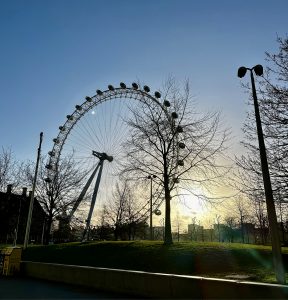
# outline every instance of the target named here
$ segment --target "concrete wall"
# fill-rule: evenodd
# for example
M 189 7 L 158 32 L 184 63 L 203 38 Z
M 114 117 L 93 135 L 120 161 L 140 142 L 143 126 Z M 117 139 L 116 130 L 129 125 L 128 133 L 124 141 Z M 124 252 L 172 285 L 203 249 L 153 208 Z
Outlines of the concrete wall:
M 284 286 L 275 284 L 267 284 L 247 282 L 243 282 L 232 280 L 213 279 L 193 276 L 187 276 L 144 272 L 81 266 L 22 261 L 21 264 L 21 271 L 23 275 L 38 278 L 96 288 L 102 290 L 154 298 L 166 298 L 212 299 L 288 299 L 288 286 Z

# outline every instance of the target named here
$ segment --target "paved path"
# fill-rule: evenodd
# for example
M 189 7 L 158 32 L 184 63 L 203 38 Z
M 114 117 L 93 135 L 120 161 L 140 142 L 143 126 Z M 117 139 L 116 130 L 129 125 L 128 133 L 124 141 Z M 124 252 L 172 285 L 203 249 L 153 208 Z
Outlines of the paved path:
M 129 299 L 137 299 L 134 297 L 107 292 L 97 291 L 92 289 L 60 283 L 56 283 L 52 282 L 35 279 L 27 278 L 18 278 L 0 277 L 0 299 Z

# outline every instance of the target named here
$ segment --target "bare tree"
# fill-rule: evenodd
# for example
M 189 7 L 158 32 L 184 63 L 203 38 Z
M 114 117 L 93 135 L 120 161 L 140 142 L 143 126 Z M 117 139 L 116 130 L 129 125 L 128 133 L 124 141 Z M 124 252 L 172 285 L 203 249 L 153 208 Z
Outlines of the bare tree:
M 227 227 L 225 228 L 226 230 L 226 232 L 229 242 L 234 242 L 234 234 L 235 222 L 235 218 L 231 216 L 228 216 L 225 218 L 225 222 Z
M 288 184 L 288 157 L 287 153 L 288 143 L 287 144 L 288 136 L 288 84 L 288 39 L 278 38 L 277 39 L 279 47 L 278 53 L 274 54 L 266 52 L 267 67 L 262 78 L 258 81 L 258 92 L 261 117 L 265 139 L 273 189 L 280 197 L 284 202 L 288 202 L 287 196 Z M 245 140 L 242 142 L 248 151 L 246 158 L 246 167 L 248 163 L 250 168 L 250 173 L 254 173 L 261 177 L 258 146 L 255 142 L 256 133 L 254 117 L 251 113 L 249 113 L 243 129 L 245 134 Z
M 288 183 L 288 173 L 287 169 L 288 165 L 288 157 L 287 153 L 288 143 L 288 78 L 288 40 L 287 36 L 286 39 L 278 37 L 277 40 L 279 48 L 278 53 L 274 54 L 266 52 L 266 58 L 268 65 L 263 79 L 259 82 L 260 86 L 259 92 L 262 99 L 261 103 L 262 121 L 265 126 L 265 135 L 270 156 L 270 167 L 274 181 L 275 188 L 282 190 L 282 196 L 288 201 L 287 197 Z M 277 181 L 278 185 L 275 185 Z
M 174 227 L 176 228 L 177 232 L 177 240 L 179 243 L 180 237 L 180 228 L 182 224 L 181 219 L 179 213 L 179 212 L 178 210 L 174 219 Z
M 110 219 L 110 223 L 114 226 L 114 234 L 115 240 L 119 240 L 118 239 L 121 234 L 121 231 L 126 221 L 126 213 L 128 198 L 130 197 L 129 193 L 130 193 L 127 183 L 125 182 L 123 187 L 121 187 L 117 182 L 113 195 L 113 199 L 110 199 L 110 202 L 105 206 L 106 210 L 107 218 Z
M 258 227 L 261 239 L 261 244 L 266 244 L 268 235 L 268 221 L 267 214 L 264 197 L 264 192 L 261 199 L 260 195 L 256 195 L 254 199 L 251 199 L 251 201 L 253 212 L 256 222 L 256 226 Z
M 248 216 L 248 206 L 247 201 L 244 200 L 243 197 L 237 196 L 234 201 L 235 205 L 235 207 L 239 220 L 240 228 L 241 232 L 241 236 L 242 242 L 243 244 L 245 242 L 245 238 L 244 223 Z
M 264 134 L 272 186 L 276 208 L 278 212 L 278 217 L 283 223 L 283 213 L 287 208 L 288 200 L 287 196 L 288 188 L 288 142 L 287 144 L 288 136 L 288 85 L 288 38 L 277 38 L 279 49 L 277 54 L 266 53 L 267 66 L 263 76 L 258 81 L 258 91 L 259 105 Z M 248 113 L 243 129 L 245 136 L 243 143 L 247 151 L 247 154 L 236 160 L 239 167 L 238 182 L 239 190 L 247 196 L 252 201 L 257 201 L 252 204 L 256 213 L 258 225 L 261 231 L 261 239 L 263 244 L 266 240 L 267 236 L 266 232 L 266 214 L 262 210 L 263 204 L 262 204 L 264 189 L 262 179 L 262 174 L 257 141 L 255 120 L 252 111 Z M 250 100 L 249 104 L 253 105 Z
M 35 193 L 37 199 L 47 214 L 46 224 L 45 229 L 46 243 L 49 241 L 52 224 L 56 219 L 56 218 L 64 220 L 67 216 L 70 210 L 71 210 L 79 195 L 82 181 L 86 174 L 82 174 L 75 167 L 73 156 L 62 159 L 59 163 L 57 172 L 50 183 L 46 181 L 47 175 L 47 170 L 45 167 L 46 158 L 42 158 L 39 170 L 37 183 Z M 33 162 L 28 162 L 25 168 L 26 180 L 32 185 L 34 174 L 34 170 L 35 166 Z
M 12 189 L 17 189 L 21 182 L 22 163 L 18 162 L 13 155 L 12 150 L 9 148 L 4 148 L 2 147 L 0 155 L 0 191 L 5 191 L 6 189 L 8 184 L 12 184 Z
M 216 214 L 215 219 L 217 228 L 218 236 L 218 242 L 221 242 L 221 229 L 220 231 L 221 224 L 220 222 L 221 216 Z
M 104 212 L 105 218 L 108 223 L 113 226 L 114 230 L 114 236 L 115 240 L 122 239 L 134 239 L 137 230 L 140 224 L 142 225 L 143 221 L 145 221 L 145 215 L 143 220 L 143 217 L 141 213 L 140 204 L 136 199 L 135 194 L 132 189 L 129 183 L 125 180 L 126 181 L 116 183 L 116 185 L 114 188 L 113 196 L 104 206 Z
M 196 217 L 192 217 L 191 222 L 192 223 L 188 225 L 188 231 L 189 237 L 191 241 L 197 241 L 197 219 Z
M 184 89 L 180 88 L 172 78 L 165 83 L 162 93 L 165 105 L 170 107 L 165 110 L 156 104 L 143 104 L 142 109 L 133 112 L 133 118 L 128 122 L 131 127 L 131 137 L 125 145 L 127 153 L 127 162 L 124 167 L 123 174 L 131 179 L 143 179 L 152 174 L 156 176 L 155 183 L 162 187 L 165 201 L 165 244 L 172 244 L 171 223 L 171 199 L 182 193 L 188 192 L 195 195 L 195 191 L 201 189 L 204 193 L 198 193 L 197 198 L 212 201 L 213 189 L 219 183 L 219 179 L 224 176 L 227 170 L 224 166 L 223 160 L 219 162 L 224 155 L 229 133 L 221 124 L 220 112 L 202 114 L 196 111 L 195 104 L 191 102 L 189 82 L 185 82 Z

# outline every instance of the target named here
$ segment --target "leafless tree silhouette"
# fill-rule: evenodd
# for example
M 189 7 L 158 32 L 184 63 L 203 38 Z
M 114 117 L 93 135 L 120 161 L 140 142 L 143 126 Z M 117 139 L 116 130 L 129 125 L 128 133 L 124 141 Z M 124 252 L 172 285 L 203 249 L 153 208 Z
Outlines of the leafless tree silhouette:
M 123 168 L 123 175 L 132 180 L 142 180 L 152 174 L 156 176 L 154 182 L 162 187 L 165 201 L 165 244 L 172 244 L 171 223 L 171 199 L 179 194 L 187 192 L 191 193 L 202 199 L 212 201 L 213 186 L 219 184 L 227 170 L 223 163 L 229 135 L 228 129 L 223 128 L 220 112 L 215 112 L 202 114 L 197 111 L 194 103 L 192 103 L 189 82 L 185 81 L 184 88 L 179 87 L 174 79 L 167 79 L 161 92 L 164 103 L 169 100 L 170 107 L 165 111 L 157 104 L 148 106 L 143 104 L 142 109 L 133 112 L 133 117 L 128 122 L 131 127 L 131 136 L 125 146 L 127 157 L 127 162 Z M 200 187 L 203 193 L 198 193 Z

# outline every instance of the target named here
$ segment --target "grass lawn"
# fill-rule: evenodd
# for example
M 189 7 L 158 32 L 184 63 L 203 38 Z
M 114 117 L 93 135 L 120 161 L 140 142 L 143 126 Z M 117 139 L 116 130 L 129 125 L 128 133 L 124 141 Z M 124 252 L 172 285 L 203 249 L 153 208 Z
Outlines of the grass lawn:
M 10 244 L 0 244 L 0 250 L 7 247 L 12 247 L 12 245 Z
M 250 276 L 249 280 L 274 283 L 276 282 L 272 264 L 271 246 L 264 246 L 230 243 L 213 243 L 191 242 L 174 243 L 172 246 L 164 246 L 162 242 L 155 241 L 142 241 L 112 242 L 108 242 L 70 243 L 45 246 L 31 246 L 26 249 L 23 254 L 23 260 L 79 265 L 147 271 L 151 272 L 181 274 L 212 277 L 226 278 L 231 275 L 246 275 Z M 288 271 L 288 248 L 282 248 L 286 271 Z

